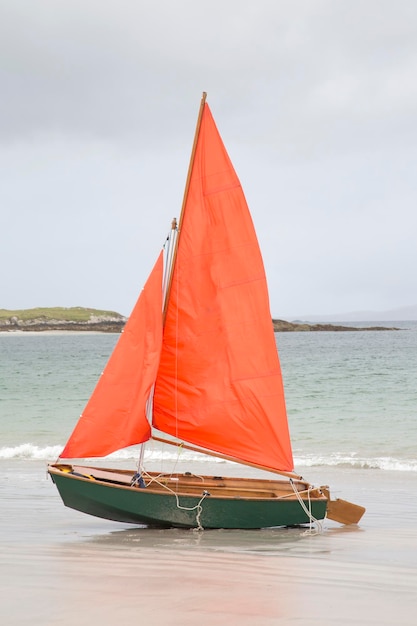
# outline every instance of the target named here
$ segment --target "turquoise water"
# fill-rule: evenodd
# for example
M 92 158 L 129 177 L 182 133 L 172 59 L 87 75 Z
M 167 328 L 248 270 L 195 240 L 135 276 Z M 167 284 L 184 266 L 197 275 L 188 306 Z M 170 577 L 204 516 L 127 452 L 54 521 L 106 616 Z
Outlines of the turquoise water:
M 0 458 L 10 458 L 22 456 L 20 446 L 26 446 L 25 456 L 30 457 L 32 452 L 40 458 L 43 450 L 49 459 L 50 447 L 60 447 L 69 435 L 101 372 L 117 339 L 117 335 L 84 334 L 39 334 L 0 335 Z
M 401 323 L 401 331 L 282 333 L 276 334 L 283 374 L 296 468 L 319 466 L 334 466 L 417 472 L 417 322 Z M 117 340 L 117 334 L 39 334 L 0 334 L 0 460 L 35 459 L 54 460 L 62 449 L 76 422 Z M 115 455 L 135 459 L 138 450 L 131 449 Z
M 415 322 L 404 326 L 406 331 L 332 332 L 300 334 L 281 334 L 278 338 L 295 459 L 303 465 L 345 465 L 403 471 L 417 471 L 417 326 Z

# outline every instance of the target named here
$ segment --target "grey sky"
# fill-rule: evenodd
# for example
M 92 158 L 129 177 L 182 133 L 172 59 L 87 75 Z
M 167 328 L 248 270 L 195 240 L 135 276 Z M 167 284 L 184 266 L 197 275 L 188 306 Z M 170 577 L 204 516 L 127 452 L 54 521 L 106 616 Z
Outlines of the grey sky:
M 417 4 L 412 0 L 303 0 L 212 0 L 208 3 L 195 0 L 0 0 L 0 241 L 1 289 L 0 308 L 28 308 L 34 306 L 89 306 L 129 313 L 162 245 L 172 217 L 179 213 L 201 92 L 206 89 L 210 106 L 247 196 L 264 257 L 270 287 L 271 313 L 276 317 L 387 309 L 417 304 L 417 187 L 416 183 L 417 109 Z

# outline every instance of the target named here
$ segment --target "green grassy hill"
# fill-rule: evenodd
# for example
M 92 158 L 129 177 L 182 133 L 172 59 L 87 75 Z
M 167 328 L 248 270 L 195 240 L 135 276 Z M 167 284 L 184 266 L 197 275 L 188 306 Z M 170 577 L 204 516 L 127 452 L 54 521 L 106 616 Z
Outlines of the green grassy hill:
M 31 309 L 15 310 L 0 309 L 0 331 L 35 331 L 58 330 L 86 331 L 90 330 L 104 332 L 120 332 L 126 322 L 126 318 L 117 312 L 99 310 L 90 308 L 76 307 L 64 308 L 66 307 L 56 307 L 44 308 L 40 307 Z
M 38 308 L 15 310 L 0 309 L 0 321 L 11 320 L 13 317 L 23 321 L 38 320 L 55 320 L 73 322 L 87 322 L 94 318 L 114 318 L 114 320 L 124 320 L 125 318 L 117 312 L 98 310 L 90 308 L 76 307 L 64 308 L 66 307 L 56 307 L 46 308 L 38 307 Z

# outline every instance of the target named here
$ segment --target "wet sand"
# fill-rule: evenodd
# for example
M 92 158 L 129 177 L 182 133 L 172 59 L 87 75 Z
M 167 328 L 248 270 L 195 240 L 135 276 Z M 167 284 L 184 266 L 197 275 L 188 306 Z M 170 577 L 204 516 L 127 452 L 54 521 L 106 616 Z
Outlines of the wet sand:
M 326 471 L 327 476 L 344 494 L 336 494 L 368 506 L 368 511 L 359 527 L 342 527 L 327 521 L 321 534 L 310 536 L 302 529 L 272 529 L 257 531 L 210 531 L 160 530 L 130 527 L 85 516 L 63 506 L 52 483 L 46 479 L 41 462 L 33 462 L 20 467 L 2 466 L 2 512 L 0 522 L 0 576 L 1 584 L 0 623 L 10 625 L 122 625 L 132 623 L 173 626 L 236 624 L 240 626 L 283 624 L 302 626 L 344 624 L 390 626 L 414 626 L 417 595 L 417 555 L 416 504 L 411 495 L 417 485 L 417 476 L 385 473 L 370 471 Z

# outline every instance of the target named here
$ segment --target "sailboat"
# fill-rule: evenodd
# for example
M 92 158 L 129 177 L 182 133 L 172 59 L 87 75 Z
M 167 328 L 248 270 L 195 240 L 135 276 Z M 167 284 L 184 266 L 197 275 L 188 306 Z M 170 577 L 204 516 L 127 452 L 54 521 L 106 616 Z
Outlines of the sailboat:
M 343 524 L 358 523 L 365 508 L 340 499 L 331 500 L 328 486 L 316 488 L 295 473 L 279 359 L 273 330 L 265 272 L 256 234 L 241 186 L 203 93 L 201 101 L 180 218 L 172 222 L 170 233 L 94 391 L 59 458 L 47 467 L 65 505 L 81 512 L 119 522 L 163 527 L 248 529 L 309 524 L 326 516 Z M 202 475 L 187 471 L 164 472 L 146 471 L 144 450 L 151 440 L 257 469 L 256 477 Z M 138 467 L 127 469 L 99 467 L 81 464 L 76 460 L 104 457 L 116 451 L 140 443 Z

